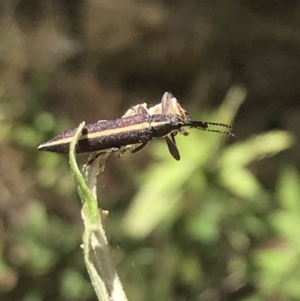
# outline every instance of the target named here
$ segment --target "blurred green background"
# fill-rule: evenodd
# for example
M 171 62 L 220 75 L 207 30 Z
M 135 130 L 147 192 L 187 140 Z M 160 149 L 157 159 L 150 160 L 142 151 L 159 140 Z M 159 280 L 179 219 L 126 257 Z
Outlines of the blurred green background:
M 107 226 L 113 254 L 122 282 L 130 300 L 197 301 L 269 300 L 273 301 L 300 300 L 300 158 L 299 145 L 300 109 L 300 1 L 250 0 L 155 1 L 113 0 L 14 0 L 0 2 L 0 297 L 0 301 L 81 300 L 96 300 L 84 266 L 80 245 L 83 228 L 80 216 L 80 206 L 66 156 L 37 151 L 37 145 L 66 129 L 77 126 L 83 120 L 90 123 L 100 119 L 113 119 L 121 116 L 132 105 L 144 102 L 156 105 L 165 91 L 172 91 L 194 119 L 233 123 L 237 139 L 191 129 L 190 136 L 177 138 L 182 161 L 177 162 L 170 156 L 164 141 L 153 141 L 145 151 L 134 155 L 127 153 L 121 159 L 111 156 L 98 180 L 99 206 L 110 211 Z M 78 160 L 83 164 L 87 156 L 81 155 Z

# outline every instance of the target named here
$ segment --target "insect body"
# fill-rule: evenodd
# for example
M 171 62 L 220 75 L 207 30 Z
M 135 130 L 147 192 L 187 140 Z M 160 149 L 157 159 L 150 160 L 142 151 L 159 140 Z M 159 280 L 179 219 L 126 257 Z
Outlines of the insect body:
M 147 111 L 142 112 L 144 113 L 109 121 L 105 120 L 99 121 L 96 123 L 87 125 L 82 131 L 82 135 L 79 139 L 76 150 L 77 153 L 94 152 L 94 151 L 116 149 L 130 145 L 139 145 L 147 143 L 153 138 L 163 137 L 172 131 L 180 128 L 183 124 L 179 116 L 171 116 L 160 114 L 149 115 Z M 50 140 L 40 145 L 37 149 L 48 151 L 62 153 L 68 153 L 70 144 L 74 136 L 75 128 L 64 132 Z
M 91 160 L 94 160 L 98 155 L 105 154 L 109 154 L 113 152 L 119 152 L 120 155 L 129 149 L 134 153 L 142 149 L 154 138 L 163 138 L 166 140 L 170 153 L 177 160 L 181 159 L 176 144 L 175 137 L 177 133 L 188 135 L 188 131 L 183 127 L 189 127 L 234 136 L 234 134 L 217 130 L 208 129 L 209 125 L 215 125 L 230 128 L 228 124 L 197 121 L 192 121 L 186 110 L 182 108 L 175 97 L 167 91 L 163 96 L 160 104 L 147 108 L 147 104 L 143 104 L 137 105 L 128 110 L 122 118 L 114 120 L 101 120 L 93 124 L 89 124 L 85 126 L 79 139 L 76 150 L 77 153 L 93 153 Z M 68 153 L 70 144 L 73 138 L 76 129 L 70 129 L 42 144 L 37 148 L 40 150 L 62 153 Z

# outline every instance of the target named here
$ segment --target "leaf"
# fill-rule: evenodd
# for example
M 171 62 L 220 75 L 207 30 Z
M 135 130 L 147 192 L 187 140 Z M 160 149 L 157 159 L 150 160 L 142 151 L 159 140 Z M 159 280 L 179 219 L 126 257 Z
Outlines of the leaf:
M 238 142 L 226 148 L 223 153 L 220 159 L 220 163 L 223 167 L 238 166 L 245 166 L 255 160 L 259 160 L 263 158 L 272 156 L 278 153 L 291 147 L 294 143 L 294 139 L 292 135 L 287 132 L 283 131 L 275 130 L 277 131 L 271 131 L 254 137 L 242 142 Z
M 280 201 L 282 208 L 295 213 L 300 214 L 300 203 L 299 199 L 300 193 L 300 178 L 299 174 L 295 168 L 291 167 L 286 167 L 281 173 L 278 181 L 277 190 L 278 197 Z
M 246 169 L 242 168 L 238 168 L 233 166 L 222 167 L 224 168 L 220 172 L 220 183 L 224 186 L 228 188 L 233 194 L 243 198 L 251 200 L 259 195 L 259 194 L 263 193 L 262 188 L 260 184 L 254 176 L 253 176 L 251 172 Z

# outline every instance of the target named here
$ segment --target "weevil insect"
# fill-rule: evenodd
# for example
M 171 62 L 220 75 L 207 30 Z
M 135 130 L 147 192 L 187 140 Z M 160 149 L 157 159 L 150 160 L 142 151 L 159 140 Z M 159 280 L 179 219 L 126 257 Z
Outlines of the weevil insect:
M 129 149 L 134 153 L 141 150 L 154 138 L 165 138 L 171 155 L 177 160 L 181 159 L 176 145 L 175 136 L 178 133 L 188 136 L 188 132 L 184 127 L 194 128 L 234 136 L 232 132 L 225 132 L 207 128 L 211 125 L 231 128 L 231 126 L 226 124 L 220 123 L 197 121 L 192 121 L 186 110 L 181 107 L 175 97 L 167 91 L 163 96 L 160 104 L 149 108 L 144 104 L 137 105 L 128 110 L 123 117 L 115 120 L 101 120 L 95 123 L 86 125 L 83 130 L 76 147 L 76 153 L 87 153 L 96 152 L 94 158 L 100 154 L 117 152 L 122 153 Z M 70 129 L 62 133 L 48 141 L 40 145 L 37 149 L 60 153 L 68 153 L 70 144 L 74 135 L 75 129 Z

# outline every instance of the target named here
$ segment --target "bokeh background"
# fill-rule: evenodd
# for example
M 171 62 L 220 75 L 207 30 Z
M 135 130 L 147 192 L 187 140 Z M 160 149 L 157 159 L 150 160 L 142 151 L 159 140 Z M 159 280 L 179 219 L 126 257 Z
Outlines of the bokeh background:
M 81 0 L 13 0 L 0 2 L 0 301 L 96 300 L 84 266 L 80 245 L 83 228 L 80 216 L 80 206 L 66 156 L 37 151 L 37 145 L 68 128 L 75 127 L 83 120 L 90 123 L 100 119 L 113 119 L 121 116 L 132 105 L 144 102 L 156 105 L 165 91 L 172 91 L 194 119 L 232 123 L 238 138 L 233 139 L 220 135 L 192 130 L 189 137 L 177 137 L 182 159 L 178 163 L 170 156 L 164 141 L 154 141 L 141 153 L 108 158 L 105 171 L 98 179 L 99 206 L 110 211 L 107 226 L 113 254 L 122 282 L 130 300 L 266 301 L 300 300 L 300 179 L 299 174 L 300 82 L 300 2 L 293 0 L 193 0 L 189 1 Z M 87 156 L 81 155 L 78 160 L 83 164 Z

